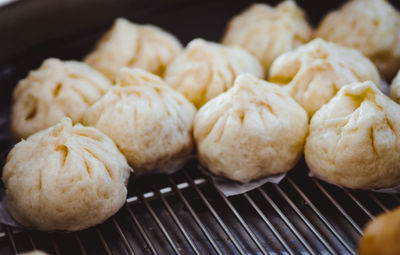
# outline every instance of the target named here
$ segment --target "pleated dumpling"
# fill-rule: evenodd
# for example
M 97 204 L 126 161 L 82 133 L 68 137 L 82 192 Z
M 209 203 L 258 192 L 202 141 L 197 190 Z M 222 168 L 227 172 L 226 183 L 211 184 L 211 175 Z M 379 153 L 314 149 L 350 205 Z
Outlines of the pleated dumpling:
M 322 179 L 345 187 L 363 189 L 392 187 L 400 184 L 400 106 L 379 91 L 371 81 L 352 84 L 344 86 L 332 100 L 315 113 L 311 120 L 310 131 L 305 148 L 305 156 L 307 164 L 314 174 Z
M 164 72 L 165 68 L 176 56 L 182 49 L 180 42 L 171 34 L 155 26 L 149 25 L 139 25 L 122 18 L 118 18 L 111 29 L 101 38 L 93 52 L 92 52 L 85 58 L 85 62 L 107 75 L 111 80 L 115 80 L 120 68 L 125 67 L 135 67 L 144 69 L 155 74 L 160 75 Z
M 342 6 L 339 10 L 329 13 L 323 20 L 316 31 L 315 36 L 349 47 L 356 48 L 373 61 L 379 70 L 382 76 L 388 79 L 392 78 L 400 67 L 400 13 L 386 0 L 351 0 Z
M 210 99 L 227 90 L 231 87 L 237 75 L 244 73 L 249 73 L 261 78 L 264 74 L 262 67 L 256 58 L 249 53 L 239 47 L 229 46 L 223 46 L 219 44 L 205 41 L 201 39 L 195 39 L 188 44 L 186 48 L 167 68 L 164 76 L 165 80 L 169 85 L 183 94 L 198 108 L 199 108 Z
M 269 74 L 269 81 L 284 86 L 284 88 L 299 104 L 303 106 L 310 116 L 333 97 L 342 86 L 354 82 L 371 80 L 376 84 L 380 84 L 380 79 L 378 71 L 371 61 L 365 57 L 357 50 L 340 46 L 331 42 L 327 42 L 322 39 L 314 39 L 314 40 L 292 51 L 283 54 L 276 59 L 271 66 Z
M 390 97 L 395 101 L 400 104 L 400 69 L 397 74 L 393 80 L 390 87 Z
M 94 126 L 107 135 L 115 142 L 136 172 L 167 171 L 179 168 L 193 151 L 192 130 L 192 123 L 196 110 L 192 104 L 181 94 L 170 87 L 159 77 L 143 70 L 139 69 L 122 68 L 118 77 L 116 86 L 111 89 L 108 93 L 88 110 L 82 120 L 84 124 Z
M 78 124 L 74 126 L 69 118 L 63 118 L 61 123 L 41 131 L 18 143 L 10 152 L 3 170 L 2 179 L 6 189 L 8 208 L 13 218 L 23 226 L 47 231 L 56 230 L 63 230 L 74 231 L 90 227 L 101 223 L 118 211 L 125 202 L 127 194 L 126 184 L 132 170 L 124 157 L 112 140 L 94 128 Z
M 71 118 L 74 122 L 79 121 L 82 116 L 89 106 L 98 100 L 106 91 L 112 87 L 112 83 L 102 74 L 84 63 L 76 61 L 62 61 L 58 59 L 51 58 L 44 61 L 38 69 L 30 72 L 28 76 L 19 82 L 13 93 L 13 98 L 11 122 L 12 132 L 16 138 L 26 138 L 30 135 L 36 132 L 57 124 L 64 116 Z
M 255 179 L 288 171 L 297 163 L 302 154 L 306 136 L 308 131 L 308 116 L 302 107 L 276 85 L 266 82 L 248 74 L 244 74 L 237 77 L 234 86 L 226 92 L 221 94 L 208 102 L 197 113 L 194 123 L 194 135 L 197 146 L 199 161 L 212 172 L 240 182 L 247 182 Z
M 254 4 L 238 15 L 233 17 L 229 23 L 227 29 L 223 38 L 222 43 L 226 45 L 238 45 L 247 50 L 259 59 L 266 71 L 274 59 L 285 52 L 293 49 L 310 40 L 312 35 L 312 28 L 307 22 L 304 12 L 296 5 L 295 1 L 287 0 L 279 4 L 275 8 L 265 4 Z

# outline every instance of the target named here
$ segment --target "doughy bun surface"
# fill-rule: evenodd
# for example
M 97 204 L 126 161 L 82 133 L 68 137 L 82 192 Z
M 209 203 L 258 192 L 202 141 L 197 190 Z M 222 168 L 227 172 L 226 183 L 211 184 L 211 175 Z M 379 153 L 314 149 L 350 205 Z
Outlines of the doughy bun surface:
M 398 11 L 390 5 L 389 1 L 385 0 L 352 0 L 343 5 L 339 10 L 329 13 L 323 20 L 316 31 L 315 36 L 349 47 L 356 48 L 373 61 L 384 78 L 390 79 L 400 67 L 400 15 Z
M 378 71 L 371 61 L 365 57 L 357 50 L 340 46 L 336 44 L 319 39 L 314 40 L 292 51 L 283 54 L 276 59 L 271 66 L 269 77 L 269 81 L 282 85 L 295 100 L 306 109 L 311 117 L 322 105 L 328 102 L 337 92 L 342 87 L 347 84 L 359 81 L 365 81 L 370 80 L 379 85 L 380 79 Z
M 261 80 L 249 74 L 239 75 L 236 80 L 233 88 L 211 100 L 200 109 L 194 121 L 194 135 L 198 151 L 199 161 L 212 172 L 240 182 L 246 182 L 266 176 L 282 173 L 291 169 L 302 155 L 304 143 L 308 130 L 308 117 L 303 108 L 299 105 L 287 94 L 281 91 L 278 86 Z
M 170 87 L 159 77 L 140 69 L 122 68 L 116 86 L 88 110 L 83 119 L 84 124 L 96 127 L 112 139 L 126 157 L 130 165 L 138 172 L 147 172 L 156 170 L 165 171 L 181 167 L 193 150 L 192 129 L 192 122 L 196 111 L 193 105 L 181 94 Z
M 393 210 L 389 212 L 379 215 L 367 224 L 366 228 L 364 229 L 364 233 L 359 243 L 359 247 L 358 254 L 363 255 L 395 255 L 400 254 L 400 244 L 399 240 L 400 236 L 400 208 L 398 207 Z
M 51 58 L 44 61 L 42 65 L 36 70 L 30 72 L 28 76 L 19 82 L 13 93 L 13 98 L 11 122 L 11 128 L 13 133 L 16 138 L 26 138 L 32 134 L 56 124 L 65 116 L 70 118 L 75 122 L 79 121 L 82 116 L 89 106 L 98 100 L 106 91 L 112 87 L 111 82 L 102 74 L 84 63 L 76 61 L 62 61 L 58 59 Z
M 183 94 L 198 108 L 199 108 L 209 100 L 232 87 L 235 78 L 240 74 L 245 73 L 249 73 L 261 78 L 265 75 L 261 65 L 257 59 L 249 53 L 239 47 L 233 46 L 223 46 L 219 44 L 210 42 L 200 39 L 194 39 L 188 45 L 184 51 L 168 66 L 164 76 L 165 80 L 169 85 Z
M 286 0 L 274 7 L 264 4 L 254 4 L 239 14 L 233 17 L 229 23 L 223 39 L 222 43 L 226 45 L 239 45 L 257 57 L 263 65 L 266 71 L 274 59 L 285 52 L 293 49 L 305 43 L 311 39 L 312 33 L 312 28 L 307 22 L 304 12 L 296 5 L 295 1 Z
M 47 231 L 54 230 L 64 230 L 73 231 L 83 229 L 101 223 L 118 211 L 125 201 L 127 193 L 126 186 L 131 170 L 124 157 L 110 139 L 93 127 L 85 127 L 79 124 L 73 126 L 70 119 L 64 118 L 61 123 L 33 135 L 17 144 L 10 152 L 3 170 L 3 181 L 5 185 L 9 211 L 12 215 L 21 225 Z
M 111 80 L 115 81 L 121 67 L 135 67 L 144 69 L 154 74 L 161 75 L 164 71 L 166 67 L 182 50 L 182 45 L 175 36 L 155 26 L 149 25 L 139 25 L 122 18 L 118 18 L 111 29 L 101 38 L 93 52 L 92 52 L 85 58 L 85 62 L 107 75 Z
M 379 91 L 373 83 L 369 81 L 367 82 L 351 84 L 344 86 L 332 100 L 321 108 L 311 119 L 310 130 L 305 149 L 305 156 L 307 164 L 312 172 L 323 180 L 346 187 L 362 189 L 383 188 L 391 187 L 400 184 L 400 106 Z

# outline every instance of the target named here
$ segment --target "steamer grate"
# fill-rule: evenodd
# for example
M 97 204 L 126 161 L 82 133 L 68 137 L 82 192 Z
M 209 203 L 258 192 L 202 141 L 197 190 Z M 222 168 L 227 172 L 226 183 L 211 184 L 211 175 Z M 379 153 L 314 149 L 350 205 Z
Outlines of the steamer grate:
M 342 189 L 309 177 L 303 161 L 278 185 L 268 184 L 245 194 L 227 198 L 217 191 L 210 181 L 196 170 L 196 162 L 191 162 L 181 171 L 169 176 L 148 176 L 137 181 L 131 178 L 127 203 L 115 216 L 99 226 L 75 233 L 50 233 L 22 230 L 0 225 L 0 254 L 16 254 L 37 248 L 53 254 L 252 254 L 356 254 L 356 247 L 364 226 L 371 218 L 400 204 L 400 196 Z M 119 0 L 72 0 L 64 1 L 42 0 L 26 0 L 13 2 L 0 8 L 0 75 L 0 152 L 1 166 L 11 145 L 8 120 L 12 89 L 18 80 L 24 77 L 30 69 L 37 68 L 44 58 L 57 57 L 64 59 L 81 59 L 91 48 L 102 33 L 108 28 L 115 17 L 122 16 L 141 23 L 152 23 L 174 33 L 185 43 L 196 37 L 219 41 L 227 20 L 250 4 L 248 0 L 199 0 L 141 1 Z M 323 4 L 319 1 L 297 1 L 307 12 L 312 23 L 316 24 L 327 11 L 338 7 L 343 0 L 332 1 Z M 392 0 L 392 4 L 399 8 L 399 2 Z M 275 5 L 277 0 L 265 1 Z
M 308 177 L 304 163 L 299 164 L 279 185 L 268 184 L 245 194 L 227 198 L 215 188 L 210 180 L 196 171 L 194 161 L 182 171 L 170 176 L 150 176 L 141 181 L 140 187 L 129 187 L 132 191 L 125 206 L 113 217 L 101 225 L 90 229 L 73 233 L 45 233 L 37 231 L 20 230 L 2 225 L 0 241 L 0 254 L 20 253 L 35 248 L 44 250 L 52 254 L 216 254 L 355 254 L 357 242 L 361 234 L 363 225 L 376 214 L 391 209 L 400 203 L 400 197 L 396 195 L 380 194 L 342 189 Z M 137 185 L 134 179 L 129 186 Z

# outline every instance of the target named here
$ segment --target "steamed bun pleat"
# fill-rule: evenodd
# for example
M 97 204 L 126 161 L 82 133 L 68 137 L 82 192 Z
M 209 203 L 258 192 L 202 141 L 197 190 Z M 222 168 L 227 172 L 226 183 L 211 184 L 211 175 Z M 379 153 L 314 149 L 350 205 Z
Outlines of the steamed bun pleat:
M 117 81 L 117 85 L 87 111 L 82 121 L 87 125 L 94 126 L 109 136 L 114 141 L 125 156 L 132 167 L 138 172 L 148 172 L 157 170 L 164 171 L 174 170 L 183 165 L 193 150 L 192 131 L 192 122 L 196 111 L 194 107 L 183 95 L 171 88 L 159 77 L 140 69 L 122 68 Z
M 314 174 L 322 179 L 345 187 L 362 189 L 379 188 L 387 188 L 400 184 L 400 106 L 379 91 L 371 81 L 350 84 L 343 87 L 333 99 L 319 110 L 311 119 L 310 130 L 305 149 L 305 158 L 310 169 Z
M 168 66 L 164 75 L 165 80 L 169 85 L 183 94 L 198 108 L 199 108 L 209 100 L 232 87 L 234 80 L 240 74 L 249 73 L 261 78 L 265 75 L 261 65 L 257 59 L 249 53 L 239 47 L 233 46 L 223 46 L 216 43 L 208 42 L 201 39 L 194 39 L 189 43 L 184 51 Z
M 157 27 L 150 25 L 139 25 L 122 18 L 117 18 L 111 29 L 101 38 L 96 47 L 85 59 L 85 62 L 102 72 L 112 80 L 115 81 L 118 75 L 119 69 L 123 67 L 132 67 L 141 68 L 154 74 L 161 75 L 166 67 L 176 56 L 182 49 L 180 42 L 171 34 Z
M 400 67 L 400 13 L 386 0 L 352 0 L 347 2 L 338 10 L 328 13 L 322 21 L 316 31 L 315 36 L 347 47 L 351 47 L 360 50 L 364 55 L 372 60 L 384 78 L 388 79 L 392 78 Z
M 311 116 L 324 104 L 328 102 L 337 92 L 344 85 L 354 82 L 371 80 L 376 84 L 380 84 L 380 79 L 378 71 L 371 61 L 365 57 L 357 50 L 340 46 L 336 44 L 319 39 L 316 39 L 304 45 L 303 45 L 292 51 L 287 52 L 278 57 L 272 64 L 269 74 L 269 81 L 279 84 L 301 105 L 302 105 Z
M 2 179 L 6 188 L 7 202 L 10 213 L 21 225 L 47 231 L 56 230 L 64 230 L 73 231 L 83 229 L 101 223 L 117 212 L 125 202 L 127 191 L 126 186 L 131 170 L 125 158 L 111 139 L 106 136 L 96 129 L 91 127 L 85 127 L 79 124 L 73 126 L 71 119 L 65 118 L 58 124 L 35 134 L 15 145 L 10 152 L 3 170 Z
M 286 0 L 274 7 L 262 3 L 254 4 L 247 9 L 232 18 L 228 25 L 222 41 L 223 45 L 237 45 L 242 47 L 255 56 L 262 63 L 264 70 L 268 70 L 270 65 L 276 57 L 287 51 L 294 49 L 310 40 L 312 35 L 312 28 L 307 22 L 304 12 L 297 6 L 295 1 L 290 0 Z
M 30 72 L 28 76 L 19 82 L 13 93 L 13 98 L 11 122 L 12 130 L 13 134 L 18 138 L 26 138 L 30 135 L 36 132 L 47 128 L 56 124 L 64 117 L 69 117 L 75 122 L 79 121 L 87 109 L 102 96 L 106 91 L 112 87 L 111 82 L 103 75 L 86 64 L 76 61 L 62 61 L 58 59 L 51 58 L 44 61 L 39 69 Z
M 240 182 L 246 182 L 270 175 L 282 173 L 291 169 L 301 157 L 305 140 L 308 130 L 308 116 L 302 107 L 276 85 L 261 80 L 249 74 L 244 74 L 238 76 L 232 88 L 211 100 L 202 107 L 197 114 L 194 123 L 194 135 L 197 146 L 199 161 L 212 172 Z

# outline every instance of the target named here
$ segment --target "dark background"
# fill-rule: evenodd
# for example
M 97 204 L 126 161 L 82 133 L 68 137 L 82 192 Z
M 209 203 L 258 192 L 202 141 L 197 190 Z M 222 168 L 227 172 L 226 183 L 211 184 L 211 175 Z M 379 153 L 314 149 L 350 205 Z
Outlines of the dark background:
M 142 23 L 151 23 L 161 27 L 178 36 L 184 44 L 196 37 L 202 37 L 209 40 L 219 40 L 223 33 L 227 21 L 235 14 L 247 7 L 252 3 L 261 1 L 235 0 L 143 0 L 136 1 L 129 0 L 21 0 L 0 8 L 0 65 L 8 64 L 18 58 L 26 58 L 45 49 L 54 56 L 69 58 L 79 58 L 89 51 L 95 41 L 112 23 L 116 16 L 126 17 L 135 22 Z M 315 26 L 324 14 L 331 10 L 339 7 L 344 1 L 337 0 L 321 1 L 301 1 L 296 1 L 306 12 L 311 23 Z M 60 45 L 71 44 L 68 49 L 58 50 Z M 264 1 L 274 6 L 281 1 Z M 400 5 L 400 0 L 392 0 L 393 5 Z M 54 53 L 50 51 L 56 49 Z
M 44 58 L 57 57 L 64 59 L 81 59 L 93 46 L 95 42 L 105 30 L 109 28 L 116 17 L 122 16 L 139 23 L 151 23 L 161 27 L 174 34 L 185 44 L 192 39 L 198 37 L 216 41 L 220 40 L 228 20 L 233 16 L 251 4 L 258 1 L 236 0 L 124 0 L 20 0 L 13 3 L 0 7 L 0 85 L 3 93 L 10 94 L 9 80 L 5 81 L 11 74 L 14 79 L 24 77 L 29 69 L 38 67 Z M 338 8 L 344 1 L 339 0 L 319 1 L 296 1 L 306 12 L 309 20 L 315 27 L 321 18 L 330 10 Z M 400 0 L 391 0 L 392 4 L 399 8 Z M 281 1 L 273 0 L 264 2 L 275 5 Z M 2 94 L 0 100 L 4 102 Z
M 0 7 L 0 130 L 0 159 L 4 157 L 11 143 L 9 131 L 9 114 L 12 89 L 18 80 L 26 76 L 28 71 L 38 67 L 43 60 L 49 57 L 57 57 L 63 59 L 80 59 L 89 52 L 104 31 L 109 28 L 116 17 L 125 17 L 135 22 L 142 23 L 151 23 L 161 27 L 174 34 L 185 44 L 192 39 L 198 37 L 216 41 L 220 40 L 228 20 L 233 16 L 256 1 L 238 0 L 142 0 L 135 1 L 130 0 L 20 0 L 10 4 Z M 315 27 L 321 18 L 330 10 L 338 8 L 344 1 L 337 0 L 321 1 L 298 1 L 297 2 L 306 12 L 309 20 Z M 399 9 L 400 0 L 392 0 L 391 3 Z M 266 1 L 272 5 L 276 5 L 279 1 Z

